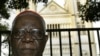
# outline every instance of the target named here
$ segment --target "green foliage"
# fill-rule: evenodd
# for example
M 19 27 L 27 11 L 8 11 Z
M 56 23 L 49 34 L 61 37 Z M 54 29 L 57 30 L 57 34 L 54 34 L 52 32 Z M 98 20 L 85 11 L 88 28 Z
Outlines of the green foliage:
M 8 2 L 8 0 L 0 0 L 0 18 L 3 18 L 8 19 L 10 15 L 9 16 L 8 9 L 6 6 L 6 2 Z
M 10 16 L 9 10 L 12 9 L 21 9 L 29 7 L 28 6 L 28 2 L 27 1 L 29 0 L 25 1 L 27 0 L 0 0 L 0 20 L 3 19 L 8 19 Z M 5 25 L 2 25 L 0 22 L 0 30 L 7 30 L 9 28 Z
M 9 9 L 21 9 L 29 7 L 28 6 L 28 2 L 25 0 L 0 0 L 0 18 L 8 19 L 10 15 L 9 13 Z
M 29 3 L 28 5 L 29 1 L 30 0 L 0 0 L 0 21 L 3 17 L 3 19 L 8 19 L 10 16 L 9 10 L 12 9 L 19 9 L 20 10 L 28 7 Z M 49 1 L 47 0 L 32 0 L 34 4 L 35 2 L 35 4 L 42 1 L 43 3 L 47 3 Z M 7 29 L 6 25 L 4 25 L 0 24 L 0 30 L 4 30 Z
M 3 19 L 8 19 L 10 16 L 9 9 L 22 9 L 28 7 L 28 2 L 25 0 L 0 0 L 0 20 Z M 5 25 L 0 24 L 0 30 L 7 30 L 9 28 Z
M 7 3 L 9 3 L 9 6 L 7 7 L 14 9 L 22 9 L 28 7 L 28 1 L 26 0 L 11 0 Z
M 5 25 L 0 24 L 0 30 L 2 31 L 3 30 L 7 30 L 9 28 Z
M 100 19 L 100 2 L 91 1 L 87 1 L 85 5 L 83 5 L 79 4 L 79 9 L 78 7 L 79 11 L 79 15 L 82 19 L 83 21 L 87 21 L 88 23 L 88 21 L 92 22 L 99 21 Z
M 9 14 L 9 9 L 19 9 L 20 10 L 28 7 L 29 3 L 29 0 L 0 0 L 0 18 L 3 18 L 8 19 L 10 15 Z M 48 0 L 32 0 L 34 4 L 35 3 L 42 2 L 46 4 L 47 4 Z

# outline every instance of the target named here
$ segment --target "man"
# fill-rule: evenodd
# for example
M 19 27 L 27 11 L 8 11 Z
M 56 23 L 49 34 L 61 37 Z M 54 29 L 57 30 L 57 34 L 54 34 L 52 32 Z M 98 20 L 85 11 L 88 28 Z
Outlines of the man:
M 40 15 L 35 12 L 29 11 L 23 11 L 25 12 L 21 12 L 18 16 L 17 15 L 14 21 L 13 22 L 12 28 L 10 41 L 12 49 L 12 55 L 15 56 L 42 56 L 45 46 L 47 40 L 47 36 L 45 34 L 46 29 L 45 28 L 45 23 L 43 19 Z

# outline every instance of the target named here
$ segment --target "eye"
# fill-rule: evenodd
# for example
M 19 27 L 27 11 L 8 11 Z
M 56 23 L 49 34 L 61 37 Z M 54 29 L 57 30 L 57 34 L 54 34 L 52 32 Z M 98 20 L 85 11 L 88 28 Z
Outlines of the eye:
M 25 31 L 23 30 L 19 30 L 18 34 L 20 35 L 24 35 L 25 33 Z
M 43 35 L 43 33 L 38 29 L 33 29 L 31 32 L 32 36 L 35 36 L 36 39 L 42 39 Z
M 14 36 L 18 36 L 19 35 L 19 31 L 13 31 L 12 35 Z
M 37 35 L 42 35 L 42 32 L 38 29 L 33 29 L 31 33 Z
M 41 31 L 37 31 L 36 34 L 38 36 L 39 36 L 43 35 Z
M 24 35 L 25 31 L 23 30 L 16 30 L 18 31 L 14 31 L 12 35 L 15 37 L 13 38 L 20 38 Z

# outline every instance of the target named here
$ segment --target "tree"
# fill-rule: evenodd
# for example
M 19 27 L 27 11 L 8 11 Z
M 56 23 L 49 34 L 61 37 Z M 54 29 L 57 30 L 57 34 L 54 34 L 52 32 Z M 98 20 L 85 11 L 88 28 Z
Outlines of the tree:
M 12 9 L 17 9 L 26 8 L 28 5 L 28 3 L 24 2 L 26 0 L 22 1 L 24 0 L 0 0 L 0 20 L 3 19 L 8 19 L 10 16 L 9 10 Z M 2 25 L 0 22 L 0 30 L 6 30 L 8 27 L 6 25 Z M 20 3 L 18 2 L 20 1 Z M 19 3 L 19 4 L 18 5 L 18 3 Z M 22 6 L 21 7 L 21 5 L 22 5 Z
M 5 19 L 9 19 L 10 15 L 9 10 L 12 9 L 19 9 L 20 10 L 28 7 L 29 3 L 28 5 L 29 0 L 0 0 L 0 19 L 3 19 L 1 18 Z M 42 2 L 46 4 L 48 1 L 49 0 L 32 0 L 33 2 L 33 3 L 37 4 L 35 3 Z M 0 30 L 7 29 L 8 28 L 4 25 L 0 24 Z M 5 28 L 4 29 L 4 27 L 5 27 Z M 1 28 L 2 28 L 3 29 L 1 29 Z
M 100 19 L 100 2 L 98 2 L 95 0 L 87 0 L 86 4 L 84 5 L 83 5 L 79 3 L 78 2 L 79 6 L 78 5 L 79 9 L 78 7 L 79 11 L 79 15 L 82 19 L 83 21 L 87 21 L 88 23 L 88 21 L 92 22 L 99 21 Z
M 21 9 L 29 7 L 28 6 L 28 4 L 29 0 L 0 0 L 0 18 L 3 18 L 8 19 L 10 15 L 9 14 L 9 9 Z M 36 3 L 41 2 L 47 3 L 49 1 L 47 0 L 32 0 L 34 4 L 35 3 L 36 5 Z

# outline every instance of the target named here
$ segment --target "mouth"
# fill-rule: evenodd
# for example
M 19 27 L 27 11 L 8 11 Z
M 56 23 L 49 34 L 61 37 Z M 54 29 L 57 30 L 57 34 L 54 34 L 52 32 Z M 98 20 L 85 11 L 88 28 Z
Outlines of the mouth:
M 20 49 L 19 52 L 25 54 L 31 54 L 35 52 L 36 50 L 37 49 L 27 48 L 22 48 L 24 49 Z
M 22 48 L 19 50 L 36 50 L 33 48 Z
M 37 49 L 31 48 L 22 48 L 18 50 L 22 51 L 35 51 Z

